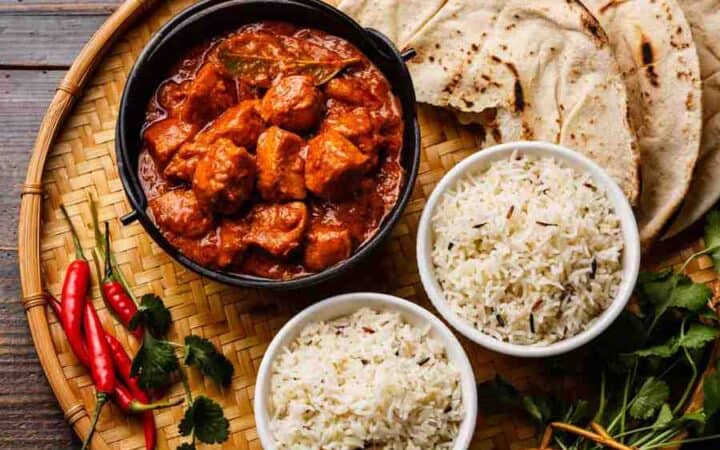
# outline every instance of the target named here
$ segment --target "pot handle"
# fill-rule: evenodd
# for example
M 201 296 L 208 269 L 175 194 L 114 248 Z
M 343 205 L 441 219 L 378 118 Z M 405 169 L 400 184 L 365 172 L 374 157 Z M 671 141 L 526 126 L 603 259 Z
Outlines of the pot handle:
M 133 210 L 124 215 L 119 218 L 120 222 L 125 226 L 129 225 L 137 220 L 139 216 L 137 211 L 133 209 Z
M 407 62 L 416 56 L 417 54 L 416 50 L 413 48 L 406 48 L 405 50 L 401 52 L 401 57 L 405 63 L 406 62 Z

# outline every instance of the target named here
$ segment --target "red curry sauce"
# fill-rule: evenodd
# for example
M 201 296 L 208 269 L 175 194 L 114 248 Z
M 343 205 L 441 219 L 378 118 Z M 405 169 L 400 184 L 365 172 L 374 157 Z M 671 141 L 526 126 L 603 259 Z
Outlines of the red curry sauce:
M 204 266 L 275 279 L 287 279 L 323 270 L 348 258 L 358 247 L 376 233 L 382 221 L 396 203 L 405 177 L 400 163 L 403 127 L 401 107 L 385 77 L 360 51 L 347 41 L 314 29 L 300 28 L 286 23 L 264 22 L 247 25 L 224 37 L 190 50 L 159 87 L 148 107 L 143 135 L 144 148 L 140 157 L 139 174 L 149 202 L 149 213 L 165 237 L 189 258 Z

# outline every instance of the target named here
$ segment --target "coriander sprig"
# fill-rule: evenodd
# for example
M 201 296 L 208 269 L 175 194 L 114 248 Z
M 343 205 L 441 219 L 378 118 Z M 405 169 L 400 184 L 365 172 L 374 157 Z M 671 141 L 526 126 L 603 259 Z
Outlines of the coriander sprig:
M 142 297 L 139 310 L 131 321 L 133 328 L 141 326 L 145 329 L 143 344 L 133 360 L 131 374 L 137 377 L 139 385 L 144 389 L 155 391 L 164 389 L 179 377 L 183 385 L 187 402 L 187 408 L 179 425 L 180 435 L 191 437 L 191 442 L 181 444 L 177 450 L 195 450 L 197 441 L 210 444 L 225 442 L 229 435 L 229 422 L 224 416 L 223 409 L 218 403 L 204 395 L 193 397 L 188 381 L 186 367 L 194 367 L 221 387 L 228 387 L 231 383 L 234 369 L 231 362 L 208 340 L 202 337 L 193 335 L 186 336 L 183 345 L 165 339 L 171 325 L 171 314 L 160 297 L 150 294 Z M 178 358 L 178 351 L 183 355 Z

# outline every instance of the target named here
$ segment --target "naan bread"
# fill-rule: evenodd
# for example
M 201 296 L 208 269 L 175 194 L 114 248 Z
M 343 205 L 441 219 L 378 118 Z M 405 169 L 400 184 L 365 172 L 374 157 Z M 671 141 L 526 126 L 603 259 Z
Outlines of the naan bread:
M 703 130 L 700 151 L 700 158 L 697 162 L 692 183 L 682 207 L 675 221 L 668 231 L 666 237 L 674 236 L 702 217 L 720 198 L 720 139 L 720 0 L 678 0 L 692 29 L 693 36 L 698 50 L 703 89 L 702 105 L 703 113 Z
M 407 43 L 400 42 L 401 46 L 415 48 L 419 55 L 408 63 L 414 82 L 418 101 L 462 112 L 461 121 L 476 121 L 484 126 L 487 138 L 484 146 L 521 139 L 543 140 L 562 144 L 579 151 L 597 162 L 618 182 L 632 203 L 638 197 L 638 172 L 639 154 L 634 134 L 628 122 L 627 95 L 620 72 L 605 34 L 595 18 L 579 1 L 540 0 L 529 2 L 525 0 L 448 0 Z M 394 26 L 381 27 L 373 23 L 382 32 L 393 33 Z M 354 0 L 345 0 L 338 6 L 345 11 Z M 366 24 L 366 14 L 354 15 L 360 23 Z M 381 2 L 389 11 L 396 11 L 391 2 Z M 380 17 L 385 13 L 376 10 L 373 14 Z
M 445 4 L 447 0 L 345 0 L 341 2 L 340 8 L 351 17 L 362 18 L 360 22 L 363 26 L 376 29 L 382 32 L 395 43 L 398 48 L 402 49 L 421 27 Z
M 688 190 L 699 151 L 702 121 L 700 71 L 697 52 L 690 28 L 682 11 L 675 0 L 584 0 L 586 4 L 597 18 L 607 34 L 624 78 L 629 97 L 630 122 L 637 134 L 641 158 L 641 189 L 639 205 L 636 214 L 642 243 L 646 247 L 659 237 L 682 203 Z

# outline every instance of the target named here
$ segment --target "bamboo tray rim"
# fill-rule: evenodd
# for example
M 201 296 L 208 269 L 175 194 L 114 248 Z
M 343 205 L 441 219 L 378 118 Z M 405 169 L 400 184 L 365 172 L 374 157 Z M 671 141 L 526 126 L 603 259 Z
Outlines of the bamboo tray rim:
M 42 178 L 47 156 L 75 103 L 82 94 L 87 82 L 107 51 L 129 26 L 151 9 L 158 0 L 125 0 L 106 20 L 94 34 L 80 52 L 58 86 L 42 120 L 31 155 L 25 181 L 21 190 L 20 214 L 18 232 L 18 255 L 23 305 L 35 347 L 42 367 L 67 421 L 81 439 L 86 437 L 90 427 L 90 417 L 83 404 L 74 394 L 63 372 L 52 340 L 46 311 L 40 262 L 40 230 L 41 204 L 43 199 Z M 111 450 L 99 432 L 94 438 L 91 447 L 96 450 Z

